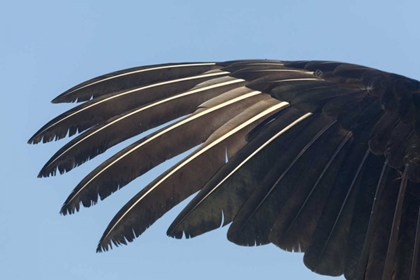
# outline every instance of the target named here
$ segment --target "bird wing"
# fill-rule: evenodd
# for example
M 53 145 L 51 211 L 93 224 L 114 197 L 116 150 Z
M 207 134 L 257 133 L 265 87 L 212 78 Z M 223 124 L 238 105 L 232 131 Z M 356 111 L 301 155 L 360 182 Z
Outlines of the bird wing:
M 122 141 L 161 125 L 166 125 L 123 149 L 98 166 L 79 183 L 62 206 L 61 213 L 65 215 L 93 205 L 166 160 L 195 147 L 194 151 L 158 177 L 133 197 L 113 218 L 100 240 L 97 251 L 102 251 L 132 241 L 174 206 L 190 196 L 197 193 L 168 228 L 168 235 L 176 238 L 193 237 L 229 224 L 228 239 L 236 244 L 250 246 L 272 243 L 285 250 L 305 252 L 304 261 L 306 266 L 317 273 L 335 276 L 344 274 L 347 279 L 419 279 L 420 215 L 420 82 L 405 77 L 358 65 L 336 62 L 314 61 L 241 60 L 218 63 L 192 63 L 164 64 L 127 69 L 98 77 L 78 85 L 58 96 L 53 102 L 84 102 L 50 121 L 30 138 L 29 143 L 47 142 L 80 133 L 60 149 L 41 169 L 39 177 L 67 172 Z

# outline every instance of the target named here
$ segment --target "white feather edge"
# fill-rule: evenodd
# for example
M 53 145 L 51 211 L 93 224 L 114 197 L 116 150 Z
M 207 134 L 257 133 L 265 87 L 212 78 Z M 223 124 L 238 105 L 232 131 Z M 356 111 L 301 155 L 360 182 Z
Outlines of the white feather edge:
M 52 127 L 69 118 L 97 105 L 114 99 L 125 95 L 141 91 L 147 89 L 164 85 L 185 81 L 203 78 L 210 77 L 225 75 L 229 74 L 229 72 L 223 71 L 217 71 L 219 72 L 208 73 L 200 75 L 179 79 L 172 80 L 153 84 L 125 91 L 113 95 L 91 104 L 64 117 L 48 126 L 37 134 L 41 134 Z
M 135 70 L 123 73 L 109 77 L 102 79 L 99 80 L 76 88 L 70 91 L 65 94 L 66 95 L 70 94 L 74 92 L 82 89 L 105 81 L 110 80 L 121 77 L 138 73 L 147 72 L 157 70 L 186 67 L 205 66 L 209 66 L 217 64 L 215 63 L 193 63 L 191 64 L 178 64 L 162 66 L 154 67 L 153 66 L 149 68 Z
M 231 80 L 220 83 L 198 88 L 188 91 L 182 93 L 153 103 L 142 107 L 129 113 L 122 116 L 103 126 L 98 129 L 94 130 L 89 133 L 84 137 L 69 147 L 59 155 L 55 157 L 55 159 L 49 163 L 46 167 L 50 166 L 66 153 L 75 147 L 79 145 L 84 141 L 99 132 L 113 125 L 117 125 L 121 121 L 125 119 L 141 112 L 157 106 L 186 96 L 196 94 L 208 90 L 232 84 L 243 82 L 245 80 L 239 79 L 231 79 Z
M 156 188 L 164 181 L 177 171 L 190 162 L 213 147 L 236 133 L 251 123 L 268 115 L 276 111 L 284 108 L 289 106 L 289 102 L 281 102 L 273 106 L 256 115 L 240 125 L 236 127 L 227 133 L 216 139 L 204 147 L 196 153 L 180 164 L 173 169 L 167 174 L 157 182 L 146 192 L 128 208 L 114 224 L 104 237 L 101 239 L 105 241 L 113 230 L 130 211 L 151 192 Z M 254 91 L 250 94 L 255 93 Z
M 178 227 L 182 222 L 186 220 L 191 213 L 205 200 L 215 191 L 230 177 L 238 170 L 247 162 L 269 144 L 287 131 L 299 123 L 312 115 L 312 113 L 307 113 L 302 116 L 290 124 L 273 136 L 246 158 L 237 166 L 226 176 L 211 190 L 195 205 L 194 206 L 174 228 Z M 290 103 L 284 102 L 285 103 L 289 104 Z
M 248 93 L 229 100 L 218 105 L 201 111 L 175 123 L 162 130 L 146 140 L 136 145 L 126 152 L 111 162 L 102 169 L 89 180 L 69 199 L 68 204 L 88 185 L 99 176 L 109 168 L 136 150 L 140 148 L 146 144 L 163 135 L 166 133 L 191 121 L 197 119 L 206 115 L 229 105 L 262 93 L 259 91 L 252 91 Z

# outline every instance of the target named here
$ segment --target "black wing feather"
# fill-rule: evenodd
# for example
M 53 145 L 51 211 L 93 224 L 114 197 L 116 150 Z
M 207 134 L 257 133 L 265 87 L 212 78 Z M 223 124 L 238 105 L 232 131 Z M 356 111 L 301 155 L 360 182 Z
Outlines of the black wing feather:
M 61 210 L 63 214 L 76 212 L 81 204 L 88 207 L 109 195 L 167 159 L 198 145 L 195 151 L 149 184 L 124 206 L 109 224 L 98 246 L 98 251 L 107 250 L 113 245 L 129 243 L 174 206 L 195 192 L 199 191 L 168 229 L 168 235 L 178 238 L 196 236 L 232 222 L 228 235 L 229 240 L 242 245 L 250 245 L 272 243 L 285 250 L 305 252 L 304 263 L 318 273 L 329 275 L 345 275 L 347 279 L 418 279 L 420 274 L 420 81 L 354 64 L 324 61 L 238 60 L 219 63 L 173 63 L 132 68 L 103 75 L 80 84 L 59 95 L 53 102 L 84 102 L 49 122 L 29 139 L 29 143 L 47 142 L 82 132 L 56 153 L 39 173 L 41 177 L 68 171 L 126 139 L 173 120 L 178 120 L 130 145 L 100 165 L 83 179 L 66 201 Z
M 290 144 L 283 147 L 274 142 L 266 149 L 274 149 L 272 166 L 249 198 L 240 209 L 228 231 L 228 239 L 233 242 L 240 245 L 260 245 L 270 243 L 269 239 L 270 231 L 277 217 L 283 206 L 290 197 L 294 189 L 301 187 L 296 183 L 302 174 L 306 174 L 305 170 L 313 158 L 318 142 L 329 128 L 335 123 L 324 116 L 320 115 L 313 117 L 301 133 L 297 134 Z

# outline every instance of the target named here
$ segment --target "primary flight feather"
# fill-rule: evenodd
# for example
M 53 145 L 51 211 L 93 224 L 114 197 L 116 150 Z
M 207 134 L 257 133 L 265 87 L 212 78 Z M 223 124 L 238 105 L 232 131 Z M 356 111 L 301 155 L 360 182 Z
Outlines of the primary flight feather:
M 79 183 L 62 206 L 61 213 L 65 215 L 78 211 L 81 205 L 90 207 L 166 160 L 197 146 L 194 151 L 154 180 L 131 199 L 113 218 L 100 240 L 97 250 L 101 251 L 132 241 L 174 206 L 193 194 L 197 193 L 168 228 L 168 235 L 176 238 L 193 237 L 229 224 L 228 239 L 236 244 L 250 246 L 272 243 L 285 250 L 304 252 L 304 264 L 316 273 L 335 276 L 344 274 L 347 279 L 420 279 L 420 81 L 358 65 L 337 62 L 315 61 L 240 60 L 217 63 L 187 63 L 155 65 L 128 69 L 101 76 L 75 86 L 54 99 L 53 103 L 84 102 L 53 119 L 31 137 L 29 143 L 47 142 L 80 133 L 52 156 L 39 173 L 39 178 L 69 171 L 122 141 L 165 123 L 169 124 L 126 147 L 98 166 Z

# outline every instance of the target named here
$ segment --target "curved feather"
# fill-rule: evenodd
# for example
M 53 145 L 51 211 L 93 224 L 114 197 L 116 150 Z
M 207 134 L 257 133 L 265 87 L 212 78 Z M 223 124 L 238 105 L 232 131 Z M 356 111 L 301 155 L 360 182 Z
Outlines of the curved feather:
M 213 107 L 203 110 L 158 131 L 130 145 L 116 154 L 99 166 L 84 178 L 76 187 L 65 202 L 61 210 L 62 214 L 71 213 L 78 210 L 81 202 L 86 208 L 97 202 L 98 196 L 103 199 L 127 184 L 131 181 L 164 161 L 185 151 L 205 141 L 209 135 L 229 119 L 233 117 L 252 104 L 256 102 L 270 97 L 257 91 L 251 91 L 247 93 Z M 146 158 L 149 160 L 142 160 Z
M 316 148 L 319 138 L 323 138 L 326 133 L 336 122 L 322 116 L 316 116 L 295 139 L 292 143 L 280 151 L 281 158 L 276 160 L 273 166 L 241 208 L 229 228 L 228 235 L 228 239 L 233 242 L 240 245 L 260 245 L 269 243 L 269 235 L 273 225 L 279 213 L 283 208 L 286 202 L 292 194 L 293 190 L 300 187 L 298 184 L 283 183 L 283 181 L 292 182 L 297 180 L 289 179 L 289 175 L 302 177 L 300 175 L 308 173 L 299 168 L 306 168 L 311 163 L 307 161 L 313 158 Z M 291 172 L 296 167 L 301 172 Z
M 114 92 L 118 92 L 155 83 L 197 75 L 211 70 L 221 68 L 215 64 L 206 62 L 204 63 L 174 63 L 149 66 L 136 67 L 113 72 L 108 74 L 99 76 L 79 84 L 69 89 L 52 100 L 53 103 L 74 102 L 79 102 L 84 101 Z
M 402 176 L 397 200 L 390 234 L 388 247 L 384 264 L 384 268 L 382 276 L 383 279 L 389 279 L 391 278 L 395 268 L 394 267 L 395 257 L 399 236 L 399 232 L 401 221 L 404 202 L 406 198 L 406 193 L 408 178 L 406 169 L 402 175 Z
M 168 229 L 168 235 L 192 237 L 232 222 L 228 238 L 238 243 L 247 245 L 273 243 L 286 250 L 305 251 L 305 264 L 316 272 L 329 275 L 345 274 L 348 279 L 419 278 L 419 232 L 420 178 L 420 124 L 420 81 L 358 65 L 325 61 L 240 60 L 216 63 L 210 62 L 166 64 L 132 68 L 97 77 L 74 87 L 57 97 L 53 102 L 86 102 L 66 112 L 45 125 L 30 139 L 28 143 L 46 142 L 87 130 L 57 152 L 40 172 L 41 176 L 67 171 L 122 141 L 149 129 L 183 116 L 188 116 L 136 142 L 107 160 L 81 181 L 63 206 L 62 213 L 73 213 L 82 205 L 89 206 L 104 198 L 160 163 L 196 145 L 205 143 L 189 156 L 163 174 L 133 198 L 115 217 L 101 239 L 98 250 L 108 250 L 112 244 L 119 245 L 131 241 L 176 204 L 201 189 Z M 316 137 L 325 125 L 324 118 L 336 123 Z
M 199 149 L 160 176 L 141 191 L 120 210 L 112 220 L 103 235 L 98 246 L 98 251 L 107 250 L 113 244 L 118 245 L 127 241 L 131 242 L 134 238 L 138 236 L 166 212 L 193 193 L 199 190 L 225 162 L 225 151 L 228 150 L 230 154 L 234 154 L 246 144 L 245 135 L 256 125 L 268 116 L 287 107 L 287 103 L 269 99 L 258 102 L 216 130 Z
M 346 258 L 346 266 L 344 274 L 349 279 L 363 279 L 366 269 L 374 231 L 379 209 L 379 203 L 381 200 L 383 191 L 386 185 L 390 169 L 386 161 L 384 161 L 376 183 L 370 184 L 370 187 L 360 188 L 357 204 L 358 206 L 355 211 L 349 233 L 349 241 L 348 252 Z
M 269 237 L 271 242 L 283 249 L 290 251 L 296 251 L 303 252 L 307 250 L 318 220 L 326 201 L 331 184 L 335 180 L 343 160 L 345 157 L 352 142 L 352 133 L 347 133 L 342 136 L 342 140 L 336 148 L 330 144 L 332 152 L 325 151 L 325 155 L 327 160 L 313 184 L 309 176 L 306 187 L 303 186 L 289 199 L 277 218 L 273 226 Z M 337 140 L 333 139 L 331 143 L 333 143 Z
M 191 113 L 203 102 L 225 92 L 237 87 L 243 86 L 243 80 L 226 77 L 209 80 L 200 84 L 188 91 L 163 99 L 124 113 L 105 122 L 80 135 L 65 145 L 44 165 L 39 174 L 40 177 L 54 174 L 57 168 L 62 173 L 68 171 L 103 152 L 109 148 L 127 139 L 157 126 L 165 123 L 177 118 Z
M 39 130 L 29 139 L 28 143 L 36 144 L 42 140 L 45 143 L 53 140 L 57 140 L 65 137 L 67 133 L 71 136 L 95 125 L 126 112 L 152 102 L 172 96 L 175 94 L 188 90 L 199 83 L 212 78 L 217 77 L 226 76 L 228 72 L 215 70 L 215 72 L 211 72 L 189 77 L 161 82 L 118 92 L 112 92 L 88 101 L 64 113 L 50 121 Z
M 365 147 L 355 145 L 351 152 L 353 153 L 350 161 L 344 164 L 349 168 L 344 172 L 349 172 L 347 176 L 338 177 L 331 189 L 328 200 L 325 205 L 323 211 L 313 235 L 309 247 L 305 254 L 304 259 L 305 265 L 313 271 L 323 274 L 328 273 L 331 275 L 341 275 L 344 270 L 345 254 L 346 252 L 343 247 L 345 245 L 344 241 L 347 235 L 348 226 L 351 220 L 351 217 L 359 184 L 357 182 L 370 152 Z M 350 176 L 351 182 L 341 180 L 344 178 L 349 179 Z
M 305 122 L 312 114 L 304 114 L 295 110 L 286 110 L 278 116 L 284 116 L 284 118 L 280 118 L 269 125 L 271 129 L 264 130 L 262 134 L 255 138 L 224 165 L 218 172 L 181 212 L 168 229 L 167 234 L 176 238 L 181 238 L 184 234 L 188 237 L 193 237 L 214 229 L 221 226 L 223 211 L 223 225 L 230 223 L 243 204 L 258 184 L 248 183 L 250 179 L 257 183 L 266 171 L 266 166 L 262 164 L 258 165 L 258 159 L 264 158 L 267 153 L 261 152 L 266 146 L 273 142 L 288 143 L 293 139 L 297 132 L 304 128 Z M 260 176 L 248 176 L 250 170 Z M 289 137 L 279 137 L 284 134 L 289 134 Z M 259 168 L 252 169 L 254 166 Z

